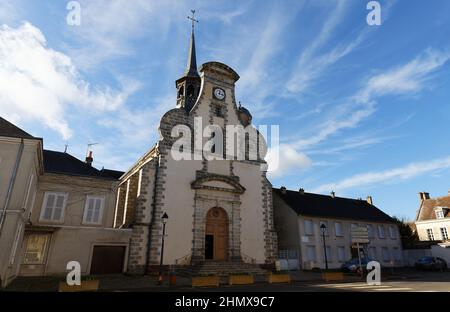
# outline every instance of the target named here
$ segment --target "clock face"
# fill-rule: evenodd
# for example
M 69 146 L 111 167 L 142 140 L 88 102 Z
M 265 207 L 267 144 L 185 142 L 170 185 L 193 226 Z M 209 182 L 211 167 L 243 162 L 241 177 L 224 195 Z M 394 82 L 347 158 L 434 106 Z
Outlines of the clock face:
M 223 100 L 225 97 L 225 91 L 223 89 L 219 88 L 215 88 L 214 90 L 214 94 L 215 98 L 220 99 L 218 100 Z

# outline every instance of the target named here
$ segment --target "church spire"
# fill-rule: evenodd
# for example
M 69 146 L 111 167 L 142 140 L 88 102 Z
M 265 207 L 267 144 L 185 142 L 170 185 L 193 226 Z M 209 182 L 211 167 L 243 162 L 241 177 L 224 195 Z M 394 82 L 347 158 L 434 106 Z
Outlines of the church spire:
M 197 68 L 194 29 L 195 31 L 195 24 L 199 21 L 194 18 L 195 10 L 191 10 L 193 16 L 188 16 L 188 19 L 192 22 L 192 26 L 189 49 L 188 55 L 187 66 L 183 76 L 176 81 L 177 93 L 177 107 L 183 107 L 188 113 L 195 103 L 198 97 L 200 90 L 201 80 Z
M 195 36 L 194 31 L 195 27 L 195 23 L 199 23 L 197 22 L 199 21 L 194 18 L 195 12 L 195 10 L 191 10 L 192 14 L 192 17 L 188 16 L 188 18 L 192 23 L 192 27 L 190 40 L 188 57 L 187 66 L 185 72 L 185 76 L 196 77 L 200 76 L 199 75 L 197 69 L 196 55 L 195 42 Z

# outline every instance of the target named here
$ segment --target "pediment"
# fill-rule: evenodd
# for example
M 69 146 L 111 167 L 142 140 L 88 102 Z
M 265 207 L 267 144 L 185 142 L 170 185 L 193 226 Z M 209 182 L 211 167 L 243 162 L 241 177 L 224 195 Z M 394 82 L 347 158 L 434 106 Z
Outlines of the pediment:
M 220 191 L 241 194 L 245 192 L 245 188 L 240 184 L 238 180 L 233 177 L 226 176 L 215 174 L 208 174 L 198 178 L 190 184 L 193 189 L 203 189 Z

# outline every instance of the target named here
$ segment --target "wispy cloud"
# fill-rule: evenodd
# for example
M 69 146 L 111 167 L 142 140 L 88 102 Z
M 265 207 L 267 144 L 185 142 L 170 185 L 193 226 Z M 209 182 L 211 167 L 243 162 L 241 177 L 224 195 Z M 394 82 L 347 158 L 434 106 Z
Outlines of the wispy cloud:
M 279 155 L 276 155 L 277 150 L 269 149 L 266 159 L 269 169 L 268 173 L 270 178 L 274 178 L 283 176 L 287 176 L 291 174 L 296 173 L 300 170 L 304 170 L 309 168 L 312 166 L 312 162 L 310 158 L 303 153 L 297 152 L 293 147 L 288 144 L 280 144 L 279 150 L 280 150 Z
M 16 122 L 23 120 L 37 120 L 47 127 L 56 131 L 65 139 L 72 137 L 72 130 L 66 118 L 65 113 L 69 106 L 81 108 L 86 112 L 101 112 L 114 110 L 120 107 L 133 92 L 140 86 L 132 81 L 126 83 L 122 90 L 114 90 L 107 86 L 93 86 L 82 78 L 69 57 L 62 53 L 46 47 L 46 39 L 43 33 L 37 28 L 29 23 L 25 23 L 17 28 L 11 28 L 5 25 L 0 28 L 0 114 L 5 116 Z
M 337 182 L 322 185 L 314 189 L 313 192 L 323 193 L 332 190 L 342 191 L 343 190 L 369 186 L 371 185 L 390 182 L 396 182 L 411 179 L 426 174 L 434 174 L 438 171 L 448 169 L 450 168 L 450 157 L 427 161 L 411 163 L 405 166 L 391 169 L 379 172 L 369 172 L 355 175 Z

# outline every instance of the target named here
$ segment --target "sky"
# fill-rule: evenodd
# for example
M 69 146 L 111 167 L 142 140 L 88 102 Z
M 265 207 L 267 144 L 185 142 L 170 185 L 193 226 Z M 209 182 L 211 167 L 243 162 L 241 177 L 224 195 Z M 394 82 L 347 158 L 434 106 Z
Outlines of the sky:
M 366 18 L 369 13 L 366 0 L 255 1 L 80 0 L 81 25 L 68 25 L 68 1 L 40 0 L 0 0 L 0 115 L 35 136 L 44 138 L 45 149 L 61 151 L 68 145 L 68 152 L 81 159 L 85 157 L 88 143 L 99 143 L 93 147 L 95 166 L 125 171 L 158 140 L 157 126 L 162 115 L 176 104 L 175 80 L 181 76 L 186 64 L 190 25 L 187 16 L 193 8 L 199 21 L 196 27 L 197 62 L 218 61 L 231 66 L 241 77 L 236 86 L 236 98 L 252 112 L 254 125 L 280 125 L 280 167 L 269 170 L 269 179 L 275 187 L 285 186 L 289 189 L 328 194 L 334 190 L 337 196 L 357 198 L 373 197 L 375 205 L 391 215 L 412 220 L 419 205 L 418 192 L 427 191 L 432 197 L 445 196 L 450 189 L 450 18 L 450 0 L 413 0 L 381 1 L 381 25 L 368 26 Z

